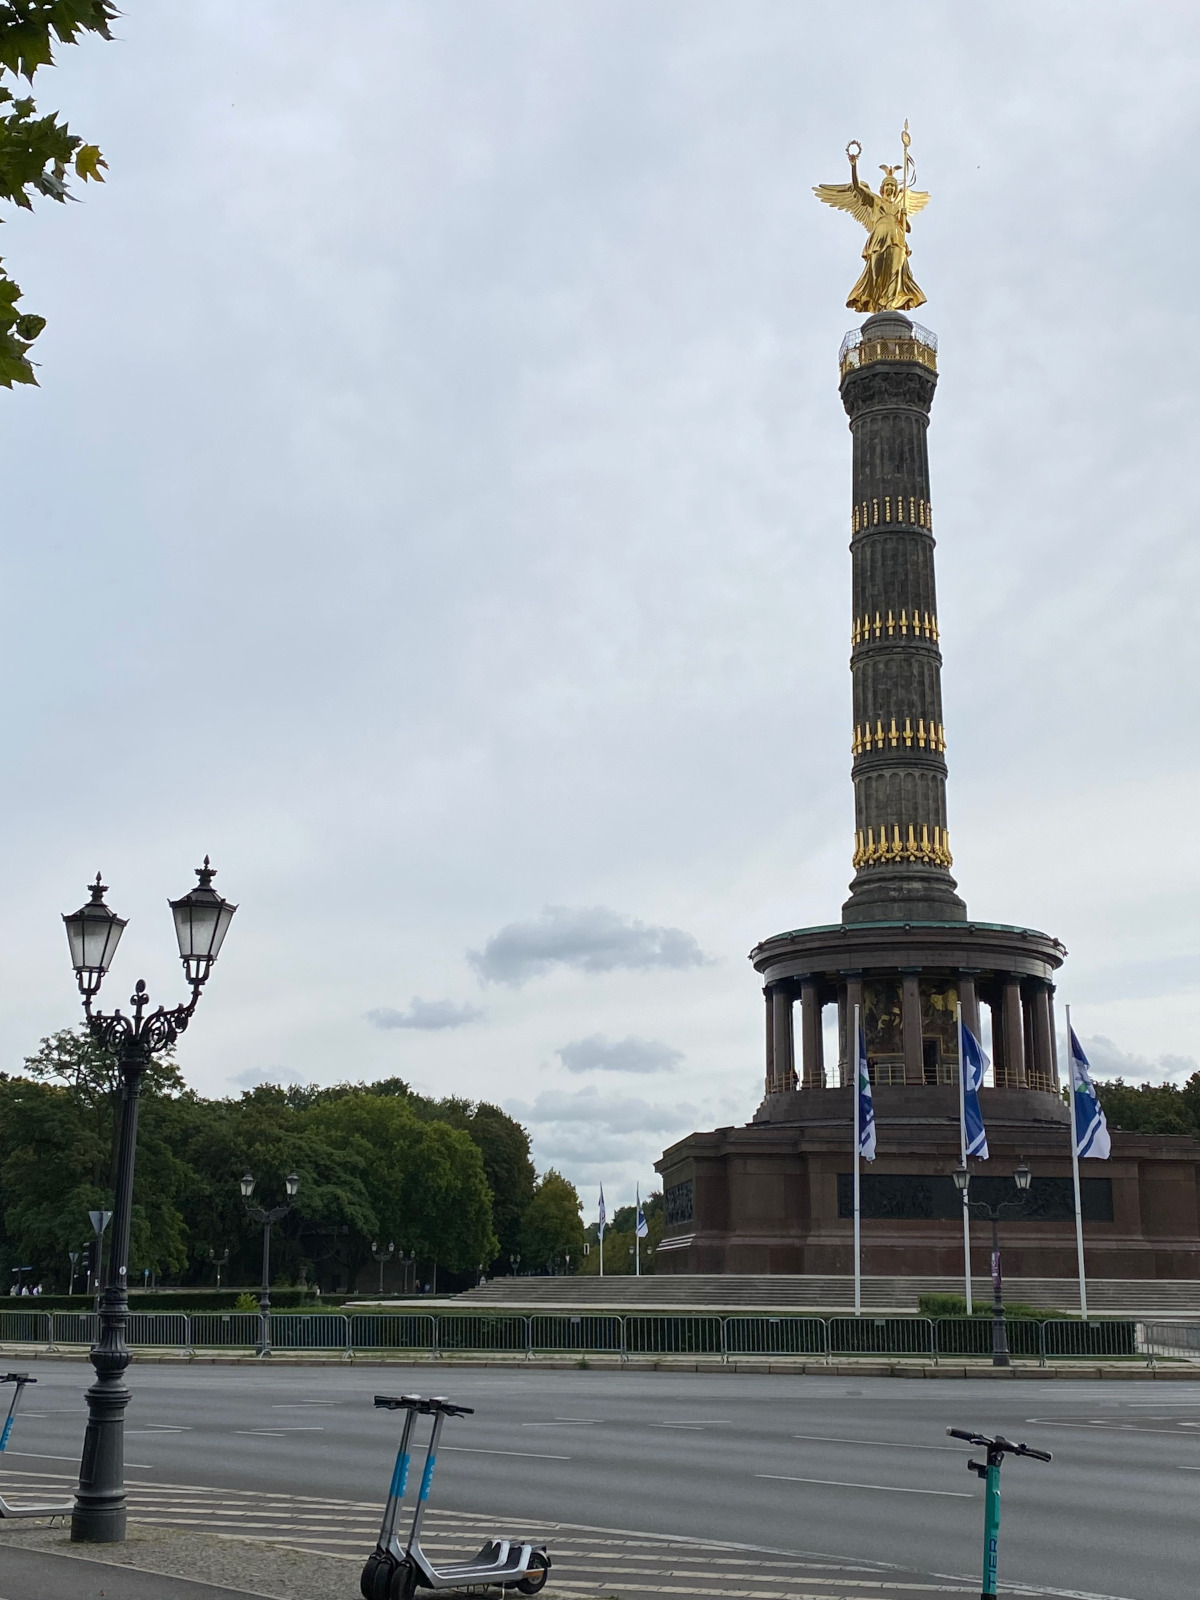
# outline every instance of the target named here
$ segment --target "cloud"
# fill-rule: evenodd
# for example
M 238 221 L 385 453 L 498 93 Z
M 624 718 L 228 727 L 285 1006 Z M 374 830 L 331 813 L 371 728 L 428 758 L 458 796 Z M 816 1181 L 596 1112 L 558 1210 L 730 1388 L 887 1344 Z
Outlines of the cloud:
M 1200 1066 L 1194 1058 L 1167 1054 L 1151 1059 L 1126 1052 L 1105 1036 L 1090 1036 L 1080 1039 L 1094 1074 L 1103 1077 L 1122 1077 L 1128 1080 L 1181 1081 L 1200 1070 Z
M 289 1086 L 301 1083 L 305 1081 L 302 1075 L 292 1069 L 279 1066 L 270 1069 L 256 1068 L 249 1068 L 231 1076 L 228 1081 L 245 1089 L 251 1089 L 265 1085 Z
M 365 1014 L 367 1020 L 378 1029 L 440 1030 L 457 1028 L 481 1020 L 485 1014 L 482 1010 L 468 1004 L 459 1004 L 447 999 L 428 1001 L 414 995 L 406 1012 L 387 1007 L 372 1009 Z
M 706 964 L 707 959 L 694 938 L 681 929 L 646 924 L 603 907 L 550 907 L 545 908 L 539 919 L 508 924 L 488 940 L 482 952 L 468 951 L 468 960 L 484 982 L 500 982 L 515 988 L 560 964 L 592 975 L 621 969 L 644 970 L 655 968 L 683 969 Z
M 596 1088 L 591 1087 L 575 1092 L 544 1090 L 530 1105 L 510 1101 L 510 1111 L 520 1120 L 542 1128 L 548 1125 L 570 1128 L 585 1126 L 591 1131 L 612 1134 L 658 1133 L 675 1130 L 685 1123 L 690 1126 L 696 1117 L 694 1108 L 681 1104 L 655 1105 L 636 1097 L 602 1096 Z
M 595 1071 L 650 1073 L 665 1071 L 684 1058 L 681 1052 L 659 1041 L 630 1036 L 620 1040 L 611 1040 L 602 1034 L 595 1034 L 563 1046 L 556 1052 L 569 1072 L 576 1073 Z

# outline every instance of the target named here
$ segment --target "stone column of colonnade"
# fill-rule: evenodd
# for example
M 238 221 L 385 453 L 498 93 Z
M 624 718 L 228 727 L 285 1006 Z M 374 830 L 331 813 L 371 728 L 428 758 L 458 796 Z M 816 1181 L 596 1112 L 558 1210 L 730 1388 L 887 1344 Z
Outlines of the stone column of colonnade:
M 998 995 L 992 1002 L 994 1079 L 997 1086 L 1007 1088 L 1032 1088 L 1057 1091 L 1059 1085 L 1053 1002 L 1054 985 L 1045 980 L 1006 973 L 998 979 Z
M 824 1047 L 819 980 L 809 977 L 798 979 L 798 987 L 789 983 L 778 983 L 766 986 L 763 991 L 766 1003 L 766 1093 L 781 1093 L 798 1088 L 825 1088 Z M 797 1073 L 795 1010 L 797 998 L 800 1004 L 800 1069 Z

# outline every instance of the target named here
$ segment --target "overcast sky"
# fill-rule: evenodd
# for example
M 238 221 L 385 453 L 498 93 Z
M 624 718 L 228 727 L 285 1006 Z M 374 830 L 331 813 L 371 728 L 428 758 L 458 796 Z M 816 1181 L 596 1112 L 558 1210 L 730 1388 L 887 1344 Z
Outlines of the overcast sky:
M 895 160 L 905 116 L 930 207 L 915 221 L 913 268 L 942 347 L 931 442 L 955 872 L 973 917 L 1049 930 L 1072 952 L 1058 991 L 1104 1070 L 1185 1076 L 1200 1051 L 1196 432 L 1200 12 L 1185 3 L 803 4 L 793 0 L 343 0 L 126 2 L 117 43 L 67 48 L 36 89 L 109 159 L 106 187 L 5 226 L 0 249 L 48 328 L 38 345 L 42 388 L 0 395 L 3 500 L 2 1069 L 79 1015 L 60 922 L 99 866 L 129 927 L 104 999 L 120 1004 L 139 974 L 164 1001 L 183 995 L 166 906 L 208 851 L 239 913 L 180 1060 L 197 1090 L 400 1075 L 425 1091 L 492 1098 L 528 1120 L 538 1159 L 620 1203 L 674 1137 L 750 1117 L 762 1093 L 762 1000 L 745 952 L 762 936 L 837 919 L 850 875 L 849 437 L 837 393 L 837 356 L 863 236 L 851 219 L 817 205 L 810 186 L 846 178 L 845 142 L 862 140 L 866 173 Z

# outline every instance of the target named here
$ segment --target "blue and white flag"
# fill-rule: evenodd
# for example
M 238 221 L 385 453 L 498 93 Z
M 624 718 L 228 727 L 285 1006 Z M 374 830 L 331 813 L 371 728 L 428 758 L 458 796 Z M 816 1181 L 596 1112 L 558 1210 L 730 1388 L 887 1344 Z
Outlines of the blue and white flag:
M 858 1129 L 859 1151 L 863 1158 L 869 1161 L 875 1160 L 876 1142 L 875 1121 L 864 1030 L 860 1022 L 858 1033 L 858 1082 L 857 1086 L 858 1106 Z
M 645 1238 L 648 1234 L 648 1226 L 640 1202 L 640 1184 L 636 1190 L 636 1238 Z
M 977 1092 L 983 1085 L 985 1074 L 990 1062 L 981 1045 L 964 1023 L 961 1030 L 963 1049 L 963 1106 L 967 1155 L 987 1160 L 989 1155 L 986 1133 Z
M 598 1223 L 599 1232 L 602 1237 L 606 1224 L 606 1209 L 602 1184 L 601 1183 L 599 1198 Z
M 1076 1142 L 1076 1152 L 1079 1158 L 1108 1159 L 1111 1152 L 1111 1140 L 1105 1117 L 1089 1073 L 1089 1063 L 1072 1028 L 1068 1038 L 1070 1065 L 1071 1087 L 1074 1099 Z

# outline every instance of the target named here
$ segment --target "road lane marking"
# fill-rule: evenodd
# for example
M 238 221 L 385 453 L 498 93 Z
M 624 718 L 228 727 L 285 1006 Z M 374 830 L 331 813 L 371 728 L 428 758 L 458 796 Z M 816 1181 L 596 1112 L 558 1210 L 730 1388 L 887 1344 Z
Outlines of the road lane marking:
M 804 1477 L 796 1477 L 772 1474 L 755 1474 L 758 1479 L 850 1488 L 888 1492 L 896 1492 L 958 1498 L 978 1498 L 971 1493 L 868 1484 L 833 1480 L 820 1480 Z
M 572 1420 L 562 1419 L 552 1421 L 540 1422 L 523 1422 L 520 1426 L 532 1428 L 553 1428 L 571 1426 L 585 1426 L 600 1425 L 599 1420 L 587 1419 Z
M 62 1461 L 74 1463 L 79 1460 L 78 1455 L 73 1456 L 6 1450 L 4 1454 L 8 1457 Z M 149 1464 L 126 1462 L 126 1466 L 147 1470 L 154 1470 Z
M 441 1446 L 441 1452 L 450 1451 L 457 1453 L 470 1453 L 562 1461 L 569 1461 L 574 1459 L 566 1456 L 490 1449 L 484 1449 L 476 1447 L 463 1447 Z
M 832 1436 L 791 1435 L 793 1439 L 817 1442 L 830 1442 L 850 1444 L 861 1444 L 867 1446 L 885 1446 L 897 1448 L 945 1451 L 959 1455 L 966 1453 L 971 1447 L 964 1449 L 940 1445 L 912 1444 L 896 1441 L 887 1441 L 856 1439 Z

